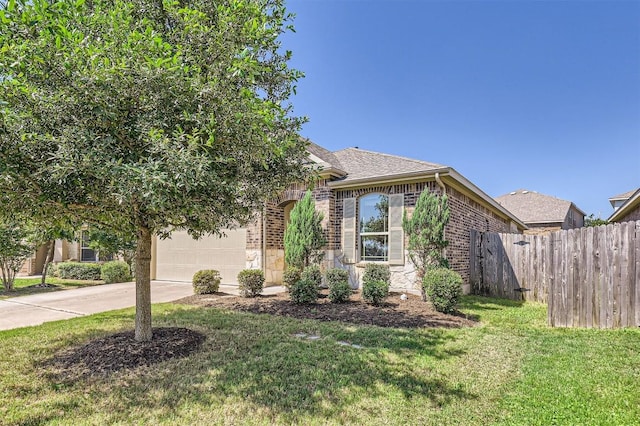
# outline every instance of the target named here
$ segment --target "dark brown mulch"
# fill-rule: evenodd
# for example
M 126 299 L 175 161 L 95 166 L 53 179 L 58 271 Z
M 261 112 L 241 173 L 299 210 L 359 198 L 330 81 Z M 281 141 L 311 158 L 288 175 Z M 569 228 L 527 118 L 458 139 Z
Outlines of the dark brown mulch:
M 423 301 L 419 296 L 408 294 L 406 300 L 401 300 L 401 293 L 391 293 L 381 306 L 371 306 L 362 300 L 360 293 L 354 293 L 348 302 L 340 304 L 331 303 L 327 297 L 327 291 L 323 290 L 317 304 L 305 305 L 298 305 L 290 301 L 289 294 L 283 293 L 253 298 L 231 297 L 217 297 L 213 295 L 195 295 L 180 299 L 176 303 L 188 304 L 206 307 L 212 307 L 261 314 L 279 315 L 301 319 L 311 319 L 323 321 L 338 321 L 361 325 L 374 325 L 384 327 L 409 328 L 457 328 L 475 325 L 477 323 L 461 314 L 451 315 L 441 313 L 434 310 L 431 305 Z
M 49 363 L 60 379 L 75 380 L 95 376 L 105 377 L 117 371 L 151 365 L 174 358 L 184 357 L 199 349 L 205 338 L 204 334 L 184 328 L 170 328 L 153 328 L 153 339 L 149 342 L 137 342 L 134 338 L 134 331 L 121 332 L 97 339 L 92 340 L 81 346 L 68 349 L 57 354 Z

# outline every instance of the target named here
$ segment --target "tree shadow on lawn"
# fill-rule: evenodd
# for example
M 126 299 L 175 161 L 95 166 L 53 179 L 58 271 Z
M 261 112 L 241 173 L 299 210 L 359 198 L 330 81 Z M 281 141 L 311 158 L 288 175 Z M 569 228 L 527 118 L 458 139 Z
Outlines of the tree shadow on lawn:
M 340 421 L 357 422 L 348 408 L 364 398 L 386 398 L 392 391 L 407 399 L 419 398 L 435 407 L 442 407 L 460 400 L 478 397 L 443 379 L 444 375 L 424 366 L 419 360 L 430 357 L 439 361 L 463 355 L 464 351 L 445 347 L 456 337 L 444 330 L 418 330 L 387 329 L 370 326 L 356 327 L 338 323 L 323 323 L 283 318 L 207 309 L 178 311 L 155 321 L 190 328 L 206 335 L 206 339 L 198 351 L 186 357 L 136 369 L 122 371 L 109 377 L 91 377 L 80 380 L 74 386 L 91 385 L 116 405 L 108 408 L 109 415 L 126 419 L 127 412 L 144 406 L 146 410 L 167 413 L 168 419 L 180 415 L 176 407 L 186 404 L 198 405 L 204 409 L 230 402 L 246 401 L 247 405 L 241 408 L 249 418 L 256 407 L 265 407 L 270 416 L 295 423 L 301 414 L 331 418 L 340 412 Z M 60 381 L 60 376 L 49 375 L 51 382 Z

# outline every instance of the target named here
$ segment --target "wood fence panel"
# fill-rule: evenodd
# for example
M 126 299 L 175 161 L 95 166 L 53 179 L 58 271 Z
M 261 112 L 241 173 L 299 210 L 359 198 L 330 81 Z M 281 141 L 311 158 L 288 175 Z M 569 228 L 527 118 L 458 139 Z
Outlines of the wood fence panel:
M 548 303 L 548 321 L 552 326 L 571 327 L 594 327 L 607 328 L 640 326 L 640 221 L 556 232 L 542 236 L 472 232 L 470 275 L 475 293 L 518 300 L 536 301 Z

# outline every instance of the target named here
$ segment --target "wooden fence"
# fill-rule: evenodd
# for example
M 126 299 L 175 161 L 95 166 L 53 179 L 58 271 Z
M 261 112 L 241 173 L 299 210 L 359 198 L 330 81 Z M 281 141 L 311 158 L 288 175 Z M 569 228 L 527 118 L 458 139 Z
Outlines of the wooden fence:
M 640 221 L 554 232 L 546 235 L 496 234 L 471 231 L 470 276 L 473 293 L 517 300 L 539 301 L 548 304 L 548 321 L 551 326 L 611 328 L 640 326 Z

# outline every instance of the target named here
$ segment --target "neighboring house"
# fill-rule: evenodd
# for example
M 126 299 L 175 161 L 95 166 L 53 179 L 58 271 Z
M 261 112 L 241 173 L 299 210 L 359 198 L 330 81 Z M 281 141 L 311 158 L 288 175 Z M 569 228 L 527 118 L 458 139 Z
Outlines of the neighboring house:
M 632 191 L 613 197 L 609 199 L 615 210 L 608 219 L 609 222 L 615 222 L 636 221 L 640 220 L 640 187 L 636 190 Z
M 331 152 L 315 144 L 309 144 L 309 159 L 321 168 L 320 177 L 313 190 L 317 210 L 324 214 L 323 224 L 328 242 L 322 267 L 340 267 L 350 271 L 353 287 L 357 285 L 365 264 L 370 261 L 389 264 L 392 274 L 392 288 L 414 289 L 415 272 L 405 249 L 407 243 L 402 227 L 403 213 L 411 215 L 420 193 L 425 190 L 440 194 L 447 192 L 451 212 L 449 224 L 446 228 L 446 238 L 450 243 L 446 253 L 451 267 L 462 275 L 468 292 L 469 270 L 470 230 L 501 232 L 520 232 L 527 228 L 524 223 L 451 167 L 402 157 L 352 148 Z M 267 203 L 255 222 L 245 228 L 227 231 L 227 238 L 206 237 L 196 242 L 183 231 L 174 232 L 170 239 L 154 241 L 152 249 L 152 279 L 189 281 L 198 269 L 218 269 L 225 283 L 235 283 L 238 271 L 245 268 L 263 269 L 268 283 L 280 284 L 285 266 L 283 236 L 292 206 L 305 194 L 306 186 L 298 185 L 283 192 L 278 198 Z
M 555 231 L 583 227 L 585 213 L 571 202 L 532 191 L 520 189 L 496 198 L 497 202 L 512 213 L 528 226 L 529 229 L 524 232 L 528 234 L 542 234 Z
M 95 262 L 109 259 L 100 259 L 97 253 L 89 247 L 89 233 L 85 230 L 79 231 L 78 241 L 56 240 L 55 245 L 53 263 L 65 261 Z M 42 273 L 46 256 L 46 246 L 41 246 L 24 264 L 19 273 L 21 275 L 38 275 Z

